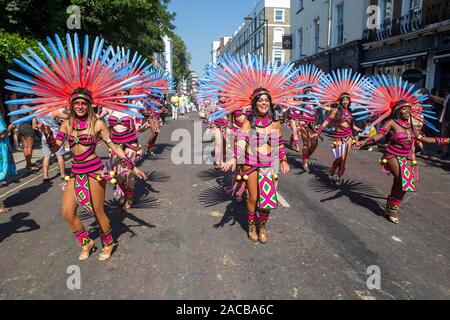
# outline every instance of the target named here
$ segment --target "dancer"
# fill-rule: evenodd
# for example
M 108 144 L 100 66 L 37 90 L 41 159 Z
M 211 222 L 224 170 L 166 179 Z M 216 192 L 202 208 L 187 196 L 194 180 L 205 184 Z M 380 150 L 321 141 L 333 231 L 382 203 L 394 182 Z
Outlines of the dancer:
M 135 118 L 124 112 L 103 108 L 103 111 L 99 118 L 103 118 L 108 115 L 108 120 L 111 137 L 112 142 L 122 149 L 128 158 L 134 163 L 138 163 L 142 154 L 141 147 L 138 142 L 137 132 L 138 130 L 138 123 Z M 121 164 L 119 155 L 109 147 L 110 157 L 110 164 L 118 182 L 116 186 L 116 198 L 123 200 L 123 209 L 127 210 L 131 208 L 134 200 L 135 188 L 134 189 L 135 181 L 133 172 Z M 120 99 L 122 97 L 131 95 L 129 90 L 124 90 L 115 95 L 119 98 L 116 101 L 120 103 L 128 103 L 127 99 Z M 136 109 L 130 109 L 136 112 Z
M 219 169 L 222 165 L 224 163 L 226 151 L 226 141 L 229 136 L 229 125 L 230 123 L 227 116 L 225 115 L 210 122 L 210 128 L 213 134 L 215 143 L 214 156 L 215 154 L 214 163 L 214 168 Z M 226 100 L 225 96 L 219 94 L 218 99 L 217 106 L 210 112 L 219 112 L 223 109 L 221 106 L 225 104 Z
M 436 119 L 431 111 L 431 105 L 423 104 L 428 96 L 419 94 L 419 90 L 414 91 L 414 86 L 394 77 L 378 75 L 372 79 L 375 85 L 371 90 L 368 106 L 357 114 L 363 114 L 362 118 L 374 115 L 380 116 L 368 129 L 387 119 L 383 127 L 379 129 L 378 134 L 371 138 L 358 142 L 357 147 L 361 148 L 367 145 L 373 145 L 388 135 L 388 144 L 380 163 L 383 172 L 394 175 L 393 185 L 387 199 L 385 214 L 388 219 L 395 224 L 399 224 L 398 213 L 406 192 L 416 192 L 416 183 L 419 177 L 417 163 L 413 157 L 413 147 L 416 141 L 444 145 L 450 144 L 450 138 L 439 138 L 425 137 L 413 124 L 413 119 L 422 122 L 437 131 L 427 119 Z
M 290 85 L 292 65 L 285 65 L 277 71 L 263 65 L 262 61 L 257 59 L 238 59 L 230 57 L 223 57 L 220 63 L 222 68 L 218 73 L 218 77 L 209 81 L 209 93 L 217 92 L 223 99 L 222 109 L 211 115 L 212 119 L 219 118 L 250 105 L 252 106 L 252 113 L 249 118 L 245 120 L 239 132 L 233 158 L 221 166 L 224 171 L 239 169 L 239 174 L 237 179 L 244 182 L 248 191 L 247 205 L 248 225 L 248 236 L 251 241 L 256 242 L 266 243 L 268 238 L 266 227 L 271 210 L 277 208 L 278 204 L 276 190 L 278 176 L 276 172 L 279 164 L 282 173 L 287 173 L 289 169 L 286 153 L 282 136 L 280 118 L 275 114 L 274 106 L 294 106 L 293 98 L 302 88 L 294 84 Z M 260 229 L 257 234 L 257 224 Z
M 238 110 L 231 112 L 231 121 L 232 125 L 230 129 L 230 134 L 227 138 L 227 150 L 233 150 L 237 148 L 237 136 L 242 129 L 244 124 L 247 120 L 252 114 L 252 106 L 250 105 Z M 226 192 L 232 196 L 236 196 L 236 200 L 241 203 L 242 197 L 245 190 L 245 185 L 242 181 L 238 181 L 239 173 L 236 171 L 233 177 L 232 184 L 231 188 L 226 188 Z
M 302 113 L 300 110 L 296 109 L 290 109 L 286 111 L 287 122 L 289 129 L 290 127 L 291 134 L 290 143 L 291 149 L 292 149 L 297 152 L 301 151 L 300 150 L 299 134 L 300 122 L 300 121 L 302 117 Z M 299 102 L 301 99 L 297 97 L 293 101 Z
M 291 110 L 290 115 L 293 111 L 299 113 L 300 117 L 296 117 L 298 125 L 298 127 L 302 141 L 302 149 L 301 160 L 303 164 L 303 168 L 306 172 L 310 172 L 309 167 L 309 159 L 315 151 L 318 145 L 318 137 L 315 133 L 317 113 L 321 106 L 318 102 L 313 99 L 314 92 L 318 90 L 319 84 L 324 74 L 323 71 L 312 65 L 303 65 L 299 67 L 298 73 L 294 79 L 294 81 L 301 83 L 307 83 L 312 84 L 303 90 L 304 97 L 302 102 L 302 106 L 305 110 L 301 111 L 297 110 Z
M 6 103 L 34 105 L 32 114 L 17 121 L 28 121 L 35 116 L 44 116 L 71 103 L 69 119 L 63 122 L 55 138 L 50 128 L 44 124 L 38 125 L 38 129 L 45 135 L 51 152 L 55 152 L 68 140 L 72 157 L 72 173 L 64 179 L 67 183 L 62 202 L 62 214 L 82 248 L 79 261 L 87 260 L 95 248 L 95 244 L 76 213 L 78 206 L 96 217 L 100 227 L 100 235 L 103 247 L 99 260 L 104 261 L 110 258 L 115 245 L 109 220 L 104 211 L 106 180 L 116 181 L 106 171 L 101 160 L 95 153 L 98 138 L 102 138 L 111 150 L 117 154 L 123 165 L 131 170 L 140 178 L 146 180 L 146 175 L 133 165 L 121 148 L 112 142 L 109 131 L 105 123 L 97 118 L 92 105 L 101 105 L 106 108 L 126 112 L 133 116 L 140 116 L 128 110 L 131 106 L 117 101 L 116 94 L 139 84 L 138 77 L 120 80 L 125 74 L 117 71 L 118 65 L 107 63 L 99 56 L 103 51 L 104 41 L 96 38 L 90 55 L 88 36 L 84 40 L 84 46 L 80 49 L 77 33 L 73 39 L 67 33 L 65 45 L 56 34 L 56 46 L 52 39 L 48 38 L 51 54 L 45 47 L 40 45 L 41 52 L 48 62 L 44 62 L 35 52 L 30 49 L 31 57 L 23 56 L 27 63 L 17 60 L 16 63 L 31 74 L 26 76 L 20 72 L 11 71 L 9 72 L 23 81 L 5 80 L 9 85 L 6 89 L 19 92 L 31 92 L 36 98 L 9 101 Z M 132 96 L 123 96 L 127 99 L 140 98 Z M 104 51 L 109 54 L 111 46 Z M 15 112 L 25 112 L 29 110 L 19 110 Z M 39 66 L 39 70 L 32 67 Z
M 357 73 L 352 73 L 352 70 L 345 69 L 339 70 L 323 77 L 316 93 L 318 99 L 324 106 L 332 106 L 337 103 L 337 107 L 332 109 L 329 116 L 320 126 L 313 137 L 322 134 L 325 128 L 329 125 L 335 122 L 335 126 L 333 146 L 333 152 L 335 159 L 329 174 L 329 179 L 335 182 L 338 187 L 342 182 L 342 176 L 344 175 L 349 154 L 356 140 L 353 134 L 354 129 L 357 133 L 363 130 L 356 126 L 350 109 L 353 102 L 358 103 L 362 103 L 366 97 L 365 92 L 365 87 L 369 84 L 368 80 Z

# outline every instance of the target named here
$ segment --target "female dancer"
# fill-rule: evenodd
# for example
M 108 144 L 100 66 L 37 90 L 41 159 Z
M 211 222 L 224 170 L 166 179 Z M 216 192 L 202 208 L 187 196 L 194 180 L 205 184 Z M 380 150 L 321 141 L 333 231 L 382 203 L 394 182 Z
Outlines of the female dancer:
M 361 148 L 366 145 L 373 145 L 388 135 L 388 144 L 385 153 L 380 161 L 383 172 L 394 175 L 393 185 L 387 200 L 385 213 L 387 218 L 395 224 L 399 224 L 398 212 L 406 192 L 415 192 L 418 178 L 417 164 L 413 157 L 413 147 L 416 141 L 444 145 L 450 144 L 450 138 L 439 138 L 425 137 L 413 124 L 412 120 L 422 121 L 426 124 L 432 126 L 425 118 L 434 118 L 428 110 L 432 106 L 423 104 L 426 99 L 426 95 L 419 95 L 418 90 L 414 92 L 413 85 L 408 88 L 402 81 L 390 76 L 384 77 L 377 76 L 373 80 L 376 86 L 371 92 L 370 103 L 361 113 L 367 116 L 375 114 L 381 117 L 373 123 L 371 128 L 388 117 L 388 119 L 375 137 L 358 142 L 357 147 Z
M 69 119 L 63 122 L 55 138 L 50 128 L 42 123 L 37 128 L 46 136 L 49 147 L 55 153 L 67 139 L 69 143 L 73 159 L 71 176 L 65 178 L 67 183 L 62 202 L 62 213 L 74 235 L 83 248 L 78 260 L 85 261 L 95 249 L 94 241 L 89 236 L 76 212 L 79 205 L 95 216 L 100 226 L 100 233 L 103 249 L 99 257 L 100 262 L 109 259 L 115 246 L 109 221 L 104 211 L 105 191 L 105 179 L 112 179 L 105 171 L 101 159 L 95 154 L 98 137 L 101 137 L 120 159 L 123 165 L 131 170 L 141 179 L 148 179 L 126 156 L 122 149 L 112 142 L 109 131 L 104 122 L 96 117 L 92 105 L 98 105 L 136 115 L 128 110 L 129 105 L 118 102 L 116 95 L 120 92 L 141 83 L 132 79 L 120 81 L 116 65 L 103 63 L 100 55 L 103 51 L 103 40 L 96 39 L 90 56 L 89 41 L 86 35 L 83 50 L 79 48 L 78 36 L 74 34 L 74 42 L 68 34 L 65 46 L 57 35 L 56 38 L 57 45 L 48 37 L 49 46 L 53 54 L 49 53 L 44 47 L 40 46 L 43 55 L 47 58 L 49 65 L 30 49 L 32 56 L 25 58 L 29 64 L 20 61 L 16 62 L 27 71 L 34 70 L 30 75 L 26 76 L 21 73 L 10 71 L 22 81 L 5 80 L 10 84 L 7 89 L 19 92 L 32 92 L 36 98 L 23 100 L 7 101 L 11 104 L 24 103 L 32 105 L 33 116 L 43 116 L 70 103 L 70 112 Z M 28 121 L 30 116 L 18 120 Z M 31 66 L 40 66 L 39 71 Z M 27 112 L 27 110 L 19 110 L 15 112 Z M 124 98 L 131 99 L 136 97 L 129 96 Z
M 239 133 L 242 129 L 244 124 L 251 115 L 252 113 L 252 106 L 247 106 L 243 108 L 232 112 L 231 115 L 231 121 L 232 125 L 230 129 L 231 136 L 229 134 L 228 140 L 233 139 L 227 142 L 227 150 L 234 150 L 237 146 L 237 138 Z M 234 175 L 231 188 L 226 188 L 225 190 L 228 194 L 235 195 L 238 202 L 242 202 L 242 197 L 245 190 L 245 185 L 242 180 L 238 181 L 236 177 L 241 176 L 237 173 Z
M 289 75 L 294 65 L 285 65 L 277 71 L 263 65 L 262 61 L 254 59 L 237 59 L 230 57 L 225 57 L 221 62 L 220 80 L 215 84 L 217 93 L 221 95 L 225 101 L 222 110 L 210 116 L 214 119 L 252 104 L 252 113 L 249 118 L 245 120 L 238 134 L 234 157 L 222 166 L 223 171 L 236 170 L 239 164 L 239 174 L 236 180 L 244 180 L 248 193 L 247 204 L 248 226 L 248 236 L 251 241 L 265 243 L 269 240 L 266 226 L 269 218 L 270 210 L 277 208 L 276 182 L 278 178 L 276 173 L 277 165 L 280 164 L 281 172 L 287 173 L 289 169 L 281 131 L 281 125 L 279 117 L 275 115 L 274 106 L 295 106 L 293 99 L 301 89 L 297 84 L 290 84 L 291 77 Z M 257 220 L 257 209 L 259 216 L 259 224 Z M 257 234 L 257 223 L 260 228 Z M 214 83 L 215 79 L 210 82 Z
M 352 74 L 352 70 L 337 70 L 337 72 L 323 77 L 316 95 L 323 105 L 332 105 L 338 103 L 337 107 L 332 109 L 329 116 L 318 129 L 313 137 L 322 134 L 323 130 L 335 120 L 335 129 L 333 145 L 333 153 L 336 159 L 333 163 L 329 176 L 330 180 L 334 180 L 338 186 L 342 184 L 342 177 L 345 173 L 348 157 L 353 145 L 356 141 L 353 135 L 353 131 L 362 132 L 360 128 L 355 125 L 350 108 L 353 100 L 359 104 L 366 98 L 364 88 L 368 84 L 367 80 L 356 73 Z
M 307 172 L 309 172 L 309 160 L 316 149 L 318 145 L 318 138 L 315 134 L 317 111 L 321 106 L 316 103 L 318 102 L 313 100 L 313 94 L 318 88 L 320 81 L 324 74 L 323 71 L 317 68 L 313 65 L 303 65 L 299 67 L 298 73 L 294 79 L 294 81 L 301 83 L 307 83 L 312 84 L 303 90 L 304 97 L 302 103 L 303 110 L 300 111 L 299 123 L 298 126 L 302 142 L 302 155 L 303 169 Z
M 300 150 L 299 144 L 299 135 L 300 121 L 302 117 L 302 113 L 300 110 L 296 109 L 291 109 L 286 111 L 287 115 L 287 121 L 288 125 L 291 130 L 291 134 L 290 145 L 293 150 L 297 152 L 301 151 Z M 293 101 L 299 102 L 301 99 L 297 97 Z
M 124 112 L 103 108 L 103 113 L 98 117 L 102 118 L 108 115 L 108 121 L 111 134 L 111 138 L 112 142 L 120 147 L 125 153 L 128 159 L 129 159 L 134 163 L 138 162 L 142 153 L 137 137 L 138 125 L 135 118 Z M 116 197 L 123 200 L 123 209 L 130 209 L 133 203 L 135 190 L 134 186 L 135 184 L 134 174 L 126 167 L 122 166 L 118 154 L 116 153 L 110 148 L 110 163 L 113 169 L 112 170 L 117 177 L 118 182 L 116 186 Z M 117 101 L 121 103 L 126 103 L 127 99 L 120 99 L 120 97 L 127 96 L 130 94 L 126 89 L 117 94 L 118 99 Z

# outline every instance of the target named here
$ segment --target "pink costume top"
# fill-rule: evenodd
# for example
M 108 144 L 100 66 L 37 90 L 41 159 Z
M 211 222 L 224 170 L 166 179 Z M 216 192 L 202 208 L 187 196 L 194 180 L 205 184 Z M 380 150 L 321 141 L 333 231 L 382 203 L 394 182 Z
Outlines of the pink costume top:
M 300 120 L 308 124 L 314 123 L 316 120 L 316 110 L 314 110 L 312 105 L 305 105 L 304 108 L 311 111 L 313 113 L 303 112 L 302 111 L 301 116 Z
M 250 108 L 245 108 L 242 110 L 237 110 L 232 113 L 233 124 L 237 127 L 241 129 L 243 125 L 244 124 L 237 119 L 243 115 L 244 115 L 248 118 L 252 113 L 252 109 Z
M 238 140 L 246 140 L 247 146 L 245 153 L 244 164 L 254 167 L 271 167 L 274 163 L 274 156 L 272 151 L 267 154 L 263 154 L 258 151 L 258 148 L 266 144 L 273 148 L 278 145 L 279 157 L 282 160 L 286 159 L 286 152 L 284 148 L 284 142 L 282 137 L 277 137 L 270 133 L 264 133 L 255 131 L 250 134 L 242 132 L 238 133 Z M 255 127 L 260 128 L 265 128 L 274 123 L 270 116 L 266 117 L 257 117 L 255 120 Z M 241 151 L 235 150 L 235 155 L 238 159 L 241 155 Z
M 395 156 L 408 157 L 412 157 L 412 148 L 415 141 L 415 137 L 409 124 L 409 128 L 404 128 L 396 121 L 397 124 L 403 128 L 406 132 L 398 132 L 396 133 L 391 130 L 389 133 L 388 141 L 388 145 L 386 148 L 387 153 Z M 378 131 L 382 134 L 386 134 L 386 129 L 382 128 Z
M 59 130 L 55 138 L 55 139 L 64 142 L 68 138 L 69 143 L 72 157 L 72 174 L 84 174 L 93 173 L 103 169 L 104 165 L 101 160 L 95 153 L 97 142 L 95 137 L 87 134 L 75 135 L 70 134 L 68 135 L 60 131 Z M 82 131 L 88 129 L 88 123 L 87 119 L 80 120 L 76 119 L 71 128 L 75 131 Z M 84 146 L 89 148 L 86 151 L 79 155 L 75 154 L 73 150 L 77 144 Z M 95 155 L 95 157 L 89 160 L 86 160 L 93 155 Z
M 136 131 L 135 122 L 133 118 L 128 116 L 121 117 L 119 118 L 115 116 L 110 116 L 108 120 L 111 127 L 111 139 L 115 144 L 131 143 L 137 141 L 137 135 Z M 119 125 L 125 127 L 127 130 L 120 132 L 114 128 Z
M 302 118 L 302 112 L 299 110 L 295 109 L 291 109 L 288 114 L 288 119 L 291 120 L 301 120 Z
M 342 108 L 341 116 L 338 120 L 337 129 L 342 132 L 339 132 L 336 130 L 334 135 L 336 139 L 346 138 L 352 136 L 352 132 L 353 118 L 350 111 L 348 109 Z M 351 125 L 348 127 L 344 127 L 343 124 L 346 122 Z

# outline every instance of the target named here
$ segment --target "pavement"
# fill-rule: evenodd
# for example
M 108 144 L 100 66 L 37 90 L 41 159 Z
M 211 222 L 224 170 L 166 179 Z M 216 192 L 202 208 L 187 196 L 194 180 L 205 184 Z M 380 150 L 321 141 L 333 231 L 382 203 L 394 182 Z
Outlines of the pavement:
M 0 189 L 0 199 L 14 211 L 0 216 L 0 248 L 3 258 L 0 263 L 0 299 L 214 299 L 276 299 L 385 300 L 408 299 L 450 299 L 450 293 L 450 204 L 448 200 L 450 189 L 450 166 L 419 159 L 421 177 L 417 193 L 407 195 L 399 216 L 401 225 L 394 225 L 383 217 L 385 199 L 392 185 L 392 178 L 382 173 L 379 168 L 380 152 L 352 151 L 343 185 L 338 188 L 327 180 L 327 172 L 332 162 L 329 138 L 325 138 L 312 158 L 311 174 L 304 173 L 297 154 L 289 149 L 288 158 L 292 171 L 280 177 L 279 192 L 280 208 L 272 213 L 268 224 L 269 240 L 266 245 L 253 243 L 247 240 L 245 206 L 224 194 L 223 187 L 230 183 L 231 176 L 213 169 L 211 165 L 191 163 L 194 157 L 208 155 L 212 144 L 204 142 L 202 151 L 180 137 L 187 133 L 194 134 L 194 123 L 200 120 L 193 115 L 164 125 L 156 146 L 156 156 L 143 162 L 141 168 L 150 176 L 149 183 L 137 182 L 137 197 L 134 208 L 125 213 L 113 197 L 114 190 L 108 185 L 105 205 L 118 246 L 110 260 L 101 264 L 97 259 L 97 253 L 84 263 L 77 261 L 80 250 L 60 213 L 61 196 L 57 171 L 51 184 L 43 185 L 38 176 L 32 175 L 15 184 Z M 79 211 L 85 225 L 100 247 L 95 220 Z M 177 165 L 171 160 L 175 154 L 189 162 Z M 106 159 L 108 149 L 101 143 L 97 152 Z M 72 285 L 75 274 L 80 286 Z M 141 138 L 141 145 L 148 136 L 146 132 Z

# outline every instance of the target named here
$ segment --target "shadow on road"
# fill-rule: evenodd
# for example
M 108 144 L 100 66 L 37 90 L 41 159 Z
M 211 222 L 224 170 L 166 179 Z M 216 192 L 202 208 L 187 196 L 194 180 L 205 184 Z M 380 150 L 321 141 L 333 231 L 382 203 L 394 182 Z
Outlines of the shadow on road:
M 219 170 L 213 169 L 210 169 L 201 171 L 197 174 L 197 178 L 198 178 L 203 182 L 210 181 L 208 180 L 218 179 L 224 176 L 224 172 Z
M 30 215 L 30 213 L 18 213 L 11 217 L 11 221 L 4 223 L 0 224 L 0 243 L 14 234 L 25 233 L 34 231 L 40 229 L 40 225 L 36 223 L 36 221 L 32 219 L 27 219 Z
M 118 242 L 121 236 L 125 234 L 130 234 L 130 239 L 135 237 L 138 235 L 131 229 L 134 227 L 144 227 L 152 229 L 157 227 L 137 217 L 129 212 L 125 211 L 122 207 L 122 202 L 116 199 L 112 199 L 105 202 L 105 211 L 107 214 L 110 221 L 113 232 L 114 239 Z M 90 225 L 91 229 L 88 231 L 93 240 L 99 238 L 99 227 L 98 223 L 95 219 Z M 92 216 L 85 214 L 80 215 L 80 219 L 85 220 L 92 217 Z M 125 219 L 131 220 L 136 223 L 130 225 L 125 223 Z M 151 204 L 155 207 L 159 206 L 159 204 L 156 204 L 157 200 L 157 199 Z M 133 208 L 137 208 L 134 205 Z
M 6 207 L 12 207 L 24 205 L 28 203 L 32 202 L 36 199 L 41 195 L 49 191 L 49 190 L 53 185 L 53 183 L 40 183 L 40 184 L 26 188 L 22 189 L 18 192 L 10 196 L 3 201 Z
M 384 216 L 384 208 L 374 199 L 383 200 L 387 198 L 382 195 L 372 186 L 360 182 L 348 180 L 343 180 L 342 185 L 341 186 L 337 186 L 329 181 L 327 170 L 329 169 L 317 163 L 311 163 L 310 166 L 311 173 L 315 175 L 317 179 L 309 183 L 312 191 L 331 196 L 320 200 L 322 203 L 338 199 L 342 197 L 347 197 L 352 203 L 366 208 L 378 216 Z
M 236 222 L 240 224 L 241 228 L 245 231 L 247 231 L 248 225 L 246 214 L 245 202 L 237 202 L 236 198 L 226 193 L 224 187 L 227 183 L 231 185 L 231 173 L 216 179 L 217 185 L 201 191 L 198 197 L 200 203 L 206 208 L 215 206 L 223 203 L 230 202 L 227 206 L 223 215 L 218 223 L 213 225 L 215 229 L 222 228 L 227 224 L 232 226 L 236 224 Z M 200 172 L 199 176 L 203 176 L 213 172 L 208 171 Z

